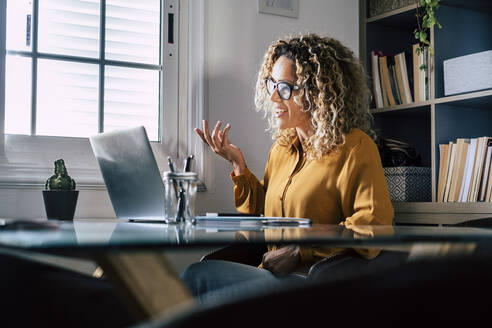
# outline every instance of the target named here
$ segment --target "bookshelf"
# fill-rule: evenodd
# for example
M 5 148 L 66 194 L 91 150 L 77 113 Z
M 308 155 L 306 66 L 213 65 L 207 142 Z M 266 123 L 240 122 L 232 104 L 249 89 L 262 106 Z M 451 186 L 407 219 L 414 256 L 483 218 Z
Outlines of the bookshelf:
M 472 219 L 492 217 L 492 202 L 437 202 L 437 194 L 439 167 L 439 145 L 465 137 L 471 138 L 485 136 L 492 136 L 492 89 L 483 90 L 445 97 L 443 64 L 444 60 L 492 49 L 492 39 L 489 34 L 492 29 L 492 0 L 442 0 L 435 16 L 443 27 L 429 30 L 430 41 L 434 48 L 434 53 L 429 60 L 429 99 L 421 102 L 372 109 L 378 134 L 385 137 L 398 139 L 412 144 L 422 156 L 422 166 L 431 167 L 432 177 L 432 202 L 420 202 L 394 203 L 397 223 L 440 224 L 453 224 Z M 367 74 L 371 76 L 371 51 L 376 50 L 396 54 L 403 51 L 412 55 L 412 44 L 416 43 L 413 32 L 417 25 L 415 14 L 418 4 L 412 4 L 370 17 L 370 0 L 360 0 L 360 58 L 366 69 Z

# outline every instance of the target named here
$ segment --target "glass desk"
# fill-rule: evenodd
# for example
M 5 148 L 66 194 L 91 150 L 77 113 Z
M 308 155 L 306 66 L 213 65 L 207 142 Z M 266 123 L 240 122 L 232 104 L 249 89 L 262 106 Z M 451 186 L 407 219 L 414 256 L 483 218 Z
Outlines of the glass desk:
M 480 242 L 492 241 L 492 230 L 480 228 L 457 227 L 393 226 L 359 226 L 347 227 L 336 225 L 295 226 L 291 225 L 265 225 L 261 223 L 244 222 L 219 224 L 215 222 L 192 225 L 168 225 L 160 223 L 138 223 L 119 220 L 95 219 L 68 221 L 49 221 L 44 219 L 34 221 L 0 220 L 0 248 L 88 257 L 92 258 L 102 267 L 108 278 L 124 291 L 141 319 L 152 318 L 194 305 L 193 299 L 162 253 L 164 249 L 219 246 L 234 244 L 294 243 L 299 244 L 321 244 L 336 247 L 372 248 L 412 247 L 425 244 L 434 245 L 442 244 L 469 245 Z M 248 238 L 238 238 L 239 234 Z
M 81 219 L 72 221 L 40 220 L 27 220 L 0 219 L 0 247 L 52 252 L 61 251 L 96 251 L 100 252 L 123 249 L 136 249 L 202 246 L 221 246 L 233 243 L 254 243 L 258 244 L 273 243 L 319 244 L 352 247 L 380 247 L 390 245 L 409 245 L 417 243 L 440 243 L 473 242 L 492 239 L 492 229 L 464 227 L 408 226 L 358 226 L 346 227 L 339 225 L 322 225 L 302 226 L 278 224 L 274 225 L 246 222 L 220 224 L 216 223 L 191 225 L 184 224 L 142 223 L 108 219 Z M 248 235 L 248 240 L 236 238 L 238 233 Z

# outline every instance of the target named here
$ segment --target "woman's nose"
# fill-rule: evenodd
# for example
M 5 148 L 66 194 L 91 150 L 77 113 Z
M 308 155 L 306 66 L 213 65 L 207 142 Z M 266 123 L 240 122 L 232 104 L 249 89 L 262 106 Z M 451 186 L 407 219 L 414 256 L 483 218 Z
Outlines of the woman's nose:
M 270 96 L 270 100 L 274 102 L 281 102 L 282 100 L 279 95 L 278 92 L 277 88 L 275 88 L 271 94 Z

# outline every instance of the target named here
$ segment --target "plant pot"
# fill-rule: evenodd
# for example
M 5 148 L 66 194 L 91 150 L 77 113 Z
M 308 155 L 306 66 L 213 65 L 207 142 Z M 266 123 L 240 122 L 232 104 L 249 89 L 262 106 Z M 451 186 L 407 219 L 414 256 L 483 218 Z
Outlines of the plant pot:
M 47 218 L 50 219 L 69 220 L 73 220 L 75 210 L 79 191 L 77 190 L 43 190 L 43 196 Z

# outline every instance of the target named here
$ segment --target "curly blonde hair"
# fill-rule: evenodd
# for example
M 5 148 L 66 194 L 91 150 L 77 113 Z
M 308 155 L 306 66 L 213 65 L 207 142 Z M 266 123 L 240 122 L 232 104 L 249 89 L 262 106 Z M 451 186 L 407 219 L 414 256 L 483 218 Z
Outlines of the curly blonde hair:
M 279 40 L 270 45 L 259 72 L 256 85 L 255 104 L 258 111 L 263 110 L 268 121 L 268 130 L 272 131 L 272 138 L 280 144 L 287 145 L 291 143 L 297 135 L 295 129 L 278 129 L 272 108 L 272 103 L 266 89 L 265 80 L 271 75 L 273 66 L 279 57 L 284 56 L 293 61 L 297 78 L 295 84 L 301 87 L 297 95 L 293 98 L 296 103 L 310 113 L 311 123 L 315 133 L 302 144 L 308 159 L 319 159 L 323 155 L 334 151 L 345 142 L 345 136 L 353 128 L 359 128 L 375 139 L 375 134 L 371 127 L 373 122 L 369 107 L 370 92 L 366 82 L 366 77 L 363 67 L 355 57 L 353 52 L 338 41 L 334 39 L 313 34 L 307 34 Z

